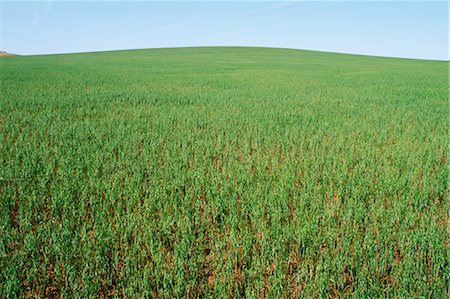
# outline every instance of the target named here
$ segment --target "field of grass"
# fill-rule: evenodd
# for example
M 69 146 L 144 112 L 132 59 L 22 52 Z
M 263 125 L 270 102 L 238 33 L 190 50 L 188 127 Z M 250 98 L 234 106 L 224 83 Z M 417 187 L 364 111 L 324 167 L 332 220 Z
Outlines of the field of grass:
M 243 48 L 179 48 L 42 56 L 0 58 L 0 296 L 95 297 L 272 297 L 353 297 L 362 298 L 405 297 L 446 298 L 449 275 L 448 195 L 449 135 L 448 62 L 381 58 L 283 49 Z

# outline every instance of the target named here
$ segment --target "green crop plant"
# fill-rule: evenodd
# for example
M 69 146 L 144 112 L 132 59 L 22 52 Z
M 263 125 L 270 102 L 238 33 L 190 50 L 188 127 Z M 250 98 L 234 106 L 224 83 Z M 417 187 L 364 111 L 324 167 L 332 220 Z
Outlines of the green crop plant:
M 449 279 L 448 192 L 449 101 L 448 62 L 384 58 L 281 49 L 220 47 L 140 50 L 62 55 L 0 57 L 0 294 L 12 297 L 209 297 L 268 297 L 445 298 Z

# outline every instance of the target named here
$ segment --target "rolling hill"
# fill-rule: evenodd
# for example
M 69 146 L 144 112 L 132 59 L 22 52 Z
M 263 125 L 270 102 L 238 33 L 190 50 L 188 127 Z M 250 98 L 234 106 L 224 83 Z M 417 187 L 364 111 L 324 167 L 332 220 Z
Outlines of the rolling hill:
M 0 157 L 1 231 L 0 290 L 6 295 L 50 297 L 242 297 L 446 297 L 449 276 L 448 235 L 448 87 L 448 62 L 386 58 L 283 49 L 259 48 L 207 47 L 119 51 L 60 55 L 5 57 L 0 58 Z

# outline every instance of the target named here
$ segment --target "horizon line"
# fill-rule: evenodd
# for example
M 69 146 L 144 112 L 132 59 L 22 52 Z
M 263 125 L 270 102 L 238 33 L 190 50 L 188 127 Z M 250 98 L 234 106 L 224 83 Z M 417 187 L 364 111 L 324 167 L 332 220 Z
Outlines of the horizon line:
M 446 59 L 420 58 L 409 57 L 376 55 L 357 53 L 323 50 L 300 48 L 279 47 L 267 46 L 254 46 L 250 45 L 246 46 L 206 45 L 199 46 L 175 46 L 169 47 L 161 46 L 163 47 L 128 48 L 118 49 L 96 50 L 90 50 L 78 52 L 62 52 L 48 53 L 26 54 L 18 54 L 9 52 L 4 50 L 0 50 L 0 53 L 5 53 L 9 55 L 4 57 L 11 57 L 18 56 L 22 57 L 39 56 L 64 55 L 84 54 L 95 53 L 115 52 L 126 51 L 148 50 L 169 49 L 178 49 L 201 48 L 251 48 L 272 49 L 289 50 L 306 51 L 324 53 L 346 55 L 360 56 L 377 58 L 381 58 L 394 59 L 427 61 L 446 62 L 450 62 L 450 57 Z

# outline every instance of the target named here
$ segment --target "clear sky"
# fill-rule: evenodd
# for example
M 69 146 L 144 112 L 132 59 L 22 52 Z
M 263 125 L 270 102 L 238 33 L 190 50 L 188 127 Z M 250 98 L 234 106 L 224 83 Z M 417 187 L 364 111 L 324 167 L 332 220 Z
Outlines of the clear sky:
M 408 2 L 404 1 L 373 2 L 367 1 L 327 1 L 293 1 L 289 2 L 269 1 L 236 1 L 232 2 L 202 1 L 157 2 L 153 1 L 130 2 L 126 1 L 79 1 L 75 2 L 59 1 L 38 1 L 26 2 L 0 0 L 1 14 L 0 50 L 18 54 L 36 54 L 59 53 L 163 47 L 204 46 L 256 46 L 294 48 L 384 56 L 448 60 L 448 3 L 444 1 L 437 2 L 423 1 Z

